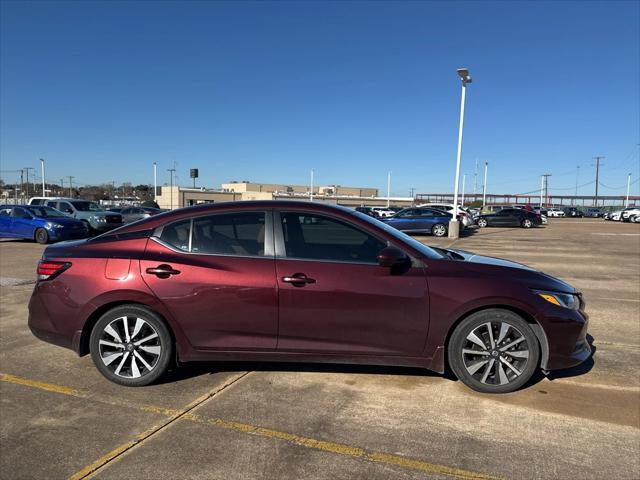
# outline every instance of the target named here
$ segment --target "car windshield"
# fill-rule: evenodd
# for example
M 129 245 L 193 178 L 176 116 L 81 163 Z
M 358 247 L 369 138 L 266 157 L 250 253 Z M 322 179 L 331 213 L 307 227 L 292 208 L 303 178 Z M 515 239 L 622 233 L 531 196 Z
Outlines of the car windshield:
M 43 206 L 39 206 L 35 207 L 29 207 L 28 210 L 35 216 L 41 218 L 52 218 L 69 217 L 64 213 L 51 207 Z
M 72 204 L 77 210 L 82 211 L 104 211 L 98 204 L 94 202 L 84 201 L 73 201 Z
M 351 214 L 383 230 L 400 241 L 409 245 L 423 254 L 428 258 L 435 259 L 440 259 L 447 258 L 442 254 L 441 254 L 432 248 L 425 245 L 406 234 L 374 218 L 357 211 L 350 211 Z

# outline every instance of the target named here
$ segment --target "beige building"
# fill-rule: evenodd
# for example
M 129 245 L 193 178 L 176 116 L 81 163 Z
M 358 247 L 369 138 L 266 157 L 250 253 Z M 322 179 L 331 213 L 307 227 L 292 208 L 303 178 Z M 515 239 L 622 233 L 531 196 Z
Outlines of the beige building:
M 269 184 L 246 182 L 233 182 L 221 184 L 224 191 L 245 193 L 243 192 L 258 192 L 263 193 L 265 192 L 279 194 L 309 194 L 310 189 L 310 185 Z M 314 187 L 314 195 L 321 194 L 339 196 L 377 197 L 379 193 L 377 188 L 355 187 L 346 187 L 338 185 L 331 185 L 327 186 L 322 186 Z
M 261 184 L 246 182 L 234 182 L 223 184 L 221 189 L 190 188 L 162 186 L 160 194 L 156 198 L 159 207 L 165 209 L 174 209 L 206 203 L 216 203 L 245 200 L 309 200 L 309 187 L 292 185 L 276 184 Z M 378 189 L 368 188 L 333 186 L 315 187 L 313 201 L 337 204 L 351 207 L 364 206 L 387 206 L 387 197 L 378 197 Z M 413 204 L 413 198 L 390 198 L 390 204 L 394 206 L 409 206 Z

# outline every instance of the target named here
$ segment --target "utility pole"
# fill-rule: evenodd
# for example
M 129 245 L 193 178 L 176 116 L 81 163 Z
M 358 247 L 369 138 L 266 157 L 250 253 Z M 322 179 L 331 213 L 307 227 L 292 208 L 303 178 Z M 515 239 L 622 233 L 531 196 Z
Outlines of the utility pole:
M 387 208 L 391 207 L 390 206 L 390 197 L 391 179 L 391 171 L 388 172 L 387 191 Z
M 484 179 L 483 190 L 483 196 L 482 207 L 484 208 L 486 203 L 487 183 L 488 166 L 488 162 L 486 160 L 485 163 Z
M 598 198 L 599 176 L 599 169 L 601 164 L 601 160 L 605 158 L 604 156 L 597 156 L 592 158 L 597 161 L 596 162 L 596 170 L 595 187 L 595 191 L 594 206 L 597 207 L 598 203 Z
M 154 184 L 153 196 L 154 202 L 157 202 L 157 163 L 153 161 L 153 175 L 154 181 L 153 186 Z
M 69 179 L 69 197 L 72 198 L 73 198 L 72 185 L 73 179 L 76 177 L 72 176 L 68 176 L 67 178 Z
M 168 169 L 166 170 L 171 173 L 170 174 L 170 208 L 172 211 L 173 207 L 173 177 L 175 170 L 176 172 L 175 165 L 174 168 Z
M 413 200 L 415 192 L 415 188 L 413 187 L 412 187 L 408 190 L 410 190 L 410 196 Z
M 544 202 L 547 206 L 549 205 L 548 186 L 548 177 L 552 175 L 550 173 L 546 173 L 542 175 L 542 176 L 544 180 Z
M 60 180 L 60 187 L 61 185 L 60 191 L 60 195 L 63 196 L 64 194 L 64 180 L 62 177 Z
M 629 205 L 629 198 L 630 190 L 631 178 L 632 174 L 630 173 L 628 174 L 627 189 L 626 196 L 625 207 L 626 209 Z
M 540 198 L 540 208 L 542 211 L 543 205 L 543 201 L 544 183 L 544 175 L 541 175 L 541 179 Z
M 36 170 L 32 167 L 25 167 L 24 169 L 26 172 L 26 196 L 28 199 L 29 195 L 29 170 Z
M 464 207 L 465 197 L 465 188 L 466 174 L 463 174 L 462 187 L 461 202 L 461 206 Z
M 312 168 L 310 172 L 310 197 L 309 197 L 311 202 L 313 201 L 314 185 L 314 169 Z
M 20 172 L 20 178 L 21 186 L 20 188 L 21 196 L 23 199 L 24 185 L 24 170 L 23 168 Z M 23 201 L 22 203 L 24 203 Z
M 576 179 L 575 191 L 574 196 L 577 197 L 578 189 L 578 183 L 580 167 L 578 164 L 577 168 Z M 577 205 L 577 198 L 575 198 L 576 203 Z M 572 206 L 574 204 L 573 200 L 572 202 Z

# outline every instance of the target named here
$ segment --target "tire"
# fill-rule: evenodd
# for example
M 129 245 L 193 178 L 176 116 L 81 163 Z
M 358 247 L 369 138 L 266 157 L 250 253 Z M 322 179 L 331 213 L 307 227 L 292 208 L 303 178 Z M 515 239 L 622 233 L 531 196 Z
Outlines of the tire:
M 446 235 L 447 233 L 447 227 L 443 224 L 439 223 L 434 225 L 433 226 L 431 230 L 432 235 L 433 235 L 437 237 L 442 237 Z
M 483 228 L 487 227 L 488 225 L 488 223 L 486 219 L 481 219 L 483 218 L 479 219 L 478 219 L 477 223 L 478 227 Z
M 448 347 L 448 357 L 449 365 L 458 379 L 473 390 L 484 393 L 507 393 L 517 390 L 526 384 L 539 367 L 540 349 L 537 338 L 525 320 L 515 313 L 507 310 L 497 309 L 487 309 L 475 313 L 466 318 L 456 327 L 451 336 Z M 496 344 L 492 349 L 490 334 Z M 491 335 L 487 326 L 491 324 Z
M 87 234 L 89 237 L 93 235 L 94 232 L 92 227 L 91 226 L 88 221 L 84 220 L 81 220 L 81 221 L 87 228 Z
M 47 244 L 49 240 L 49 238 L 47 230 L 43 228 L 40 228 L 36 229 L 34 237 L 36 242 L 40 244 Z
M 159 379 L 168 369 L 173 353 L 174 346 L 170 332 L 164 321 L 153 310 L 137 305 L 122 305 L 106 312 L 97 322 L 93 328 L 90 338 L 90 349 L 93 362 L 102 375 L 112 382 L 122 385 L 135 387 L 148 385 Z M 125 333 L 125 325 L 129 333 Z
M 533 222 L 529 219 L 526 218 L 521 222 L 521 226 L 524 228 L 530 228 L 533 226 Z

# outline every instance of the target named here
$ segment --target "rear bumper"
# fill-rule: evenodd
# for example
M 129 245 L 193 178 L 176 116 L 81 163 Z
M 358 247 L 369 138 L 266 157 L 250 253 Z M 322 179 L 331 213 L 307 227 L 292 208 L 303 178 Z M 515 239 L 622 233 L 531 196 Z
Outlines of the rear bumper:
M 57 328 L 49 313 L 37 293 L 38 286 L 37 284 L 28 304 L 28 325 L 33 335 L 39 339 L 52 344 L 73 350 L 78 354 L 80 349 L 79 341 L 81 332 L 74 329 L 64 330 Z

